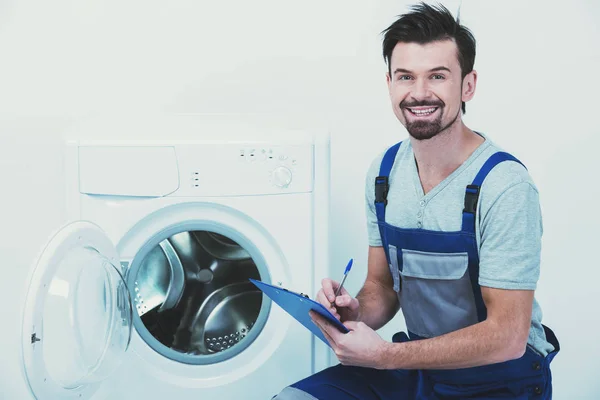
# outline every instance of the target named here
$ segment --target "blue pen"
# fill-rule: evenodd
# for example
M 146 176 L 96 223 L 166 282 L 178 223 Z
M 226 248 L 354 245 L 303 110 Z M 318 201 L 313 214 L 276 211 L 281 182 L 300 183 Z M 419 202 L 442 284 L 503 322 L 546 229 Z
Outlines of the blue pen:
M 337 298 L 337 297 L 341 291 L 342 288 L 347 276 L 351 269 L 353 263 L 353 259 L 350 259 L 346 267 L 343 278 L 338 288 L 335 293 L 335 298 Z

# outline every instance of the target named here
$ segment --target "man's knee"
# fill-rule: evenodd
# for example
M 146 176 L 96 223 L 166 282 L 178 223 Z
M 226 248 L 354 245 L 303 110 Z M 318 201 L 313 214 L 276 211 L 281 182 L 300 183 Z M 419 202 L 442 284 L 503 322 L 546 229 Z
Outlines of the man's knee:
M 279 394 L 272 398 L 272 400 L 319 400 L 308 393 L 293 387 L 285 387 Z

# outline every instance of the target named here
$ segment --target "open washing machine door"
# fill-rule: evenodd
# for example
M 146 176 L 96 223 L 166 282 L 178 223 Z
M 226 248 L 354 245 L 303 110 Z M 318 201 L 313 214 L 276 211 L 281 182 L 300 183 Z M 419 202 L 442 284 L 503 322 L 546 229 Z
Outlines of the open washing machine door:
M 25 304 L 23 326 L 23 363 L 27 379 L 33 395 L 38 399 L 88 399 L 121 363 L 129 347 L 132 329 L 132 302 L 120 268 L 119 258 L 115 246 L 101 228 L 89 222 L 77 221 L 66 226 L 53 236 L 43 251 L 33 272 Z

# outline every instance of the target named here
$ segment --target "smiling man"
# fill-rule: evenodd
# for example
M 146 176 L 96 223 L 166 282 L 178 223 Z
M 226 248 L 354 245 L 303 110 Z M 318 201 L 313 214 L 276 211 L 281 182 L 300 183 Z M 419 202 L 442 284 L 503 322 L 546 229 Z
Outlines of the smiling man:
M 316 314 L 311 316 L 330 343 L 340 363 L 284 389 L 276 399 L 361 399 L 454 399 L 529 398 L 550 399 L 552 393 L 550 363 L 559 350 L 559 344 L 553 332 L 541 323 L 542 313 L 534 294 L 539 276 L 542 227 L 538 190 L 521 162 L 495 145 L 485 134 L 468 129 L 461 118 L 475 93 L 478 73 L 473 69 L 475 58 L 475 38 L 444 6 L 435 7 L 420 3 L 384 31 L 383 54 L 388 67 L 387 81 L 393 112 L 409 134 L 409 139 L 392 146 L 375 159 L 367 175 L 366 196 L 369 242 L 367 279 L 355 299 L 343 289 L 337 298 L 333 295 L 339 283 L 325 278 L 316 299 L 324 305 L 351 330 L 344 335 Z M 396 334 L 391 342 L 384 341 L 375 331 L 390 321 L 401 308 L 409 332 Z
M 393 109 L 396 115 L 406 128 L 412 137 L 418 140 L 430 139 L 454 125 L 460 116 L 460 107 L 456 107 L 457 93 L 461 92 L 463 79 L 459 62 L 455 55 L 457 50 L 455 42 L 447 40 L 424 44 L 410 43 L 398 43 L 392 56 L 390 65 L 411 66 L 410 70 L 402 67 L 398 67 L 388 73 L 387 78 L 392 104 L 399 104 Z M 473 70 L 469 75 L 467 83 L 470 87 L 470 92 L 466 95 L 471 97 L 475 86 L 476 74 Z M 436 61 L 442 65 L 431 68 L 427 65 Z M 415 79 L 423 75 L 427 75 L 425 79 Z M 455 109 L 446 107 L 455 105 Z

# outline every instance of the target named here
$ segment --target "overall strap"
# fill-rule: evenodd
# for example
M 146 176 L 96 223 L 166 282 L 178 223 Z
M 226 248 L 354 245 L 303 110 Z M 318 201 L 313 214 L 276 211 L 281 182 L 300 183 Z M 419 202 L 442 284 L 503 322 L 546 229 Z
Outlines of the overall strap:
M 497 152 L 490 156 L 481 168 L 471 184 L 467 186 L 466 190 L 462 222 L 462 231 L 471 234 L 475 237 L 476 227 L 476 218 L 477 206 L 481 187 L 485 179 L 491 170 L 499 164 L 506 161 L 515 161 L 522 165 L 520 161 L 508 153 L 502 152 Z M 479 277 L 479 261 L 474 264 L 469 266 L 469 275 L 474 296 L 477 313 L 478 321 L 484 321 L 487 317 L 487 312 L 478 281 Z
M 379 229 L 382 242 L 388 263 L 389 265 L 390 261 L 384 226 L 385 218 L 385 208 L 387 204 L 387 196 L 389 189 L 389 175 L 393 166 L 397 153 L 402 143 L 401 141 L 387 150 L 381 162 L 379 174 L 375 180 L 375 206 Z
M 514 161 L 522 165 L 526 168 L 519 160 L 510 154 L 505 152 L 497 152 L 490 156 L 484 164 L 476 176 L 471 185 L 467 186 L 466 190 L 462 222 L 462 231 L 475 234 L 476 225 L 475 225 L 478 200 L 482 184 L 489 173 L 494 167 L 503 162 L 508 161 Z

